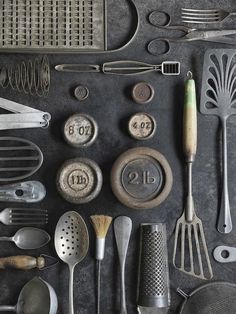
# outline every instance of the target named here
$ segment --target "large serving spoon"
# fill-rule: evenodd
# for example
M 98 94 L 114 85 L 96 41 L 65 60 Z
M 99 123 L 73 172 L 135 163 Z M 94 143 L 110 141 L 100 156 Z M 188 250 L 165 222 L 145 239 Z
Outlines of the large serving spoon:
M 14 242 L 18 248 L 23 249 L 36 249 L 40 248 L 44 246 L 49 242 L 51 238 L 49 234 L 45 231 L 41 229 L 30 227 L 26 227 L 19 229 L 13 237 L 0 237 L 0 241 L 7 241 Z
M 55 239 L 54 237 L 56 251 L 60 259 L 66 263 L 69 267 L 70 272 L 69 293 L 69 314 L 74 314 L 73 297 L 73 279 L 74 269 L 77 264 L 83 260 L 87 253 L 89 246 L 89 236 L 88 232 L 87 227 L 83 219 L 77 212 L 73 211 L 69 211 L 62 215 L 57 224 L 55 232 Z
M 1 305 L 0 308 L 0 312 L 15 312 L 18 314 L 57 314 L 58 303 L 56 294 L 52 286 L 40 278 L 35 277 L 24 286 L 19 296 L 17 304 L 15 306 L 11 306 Z

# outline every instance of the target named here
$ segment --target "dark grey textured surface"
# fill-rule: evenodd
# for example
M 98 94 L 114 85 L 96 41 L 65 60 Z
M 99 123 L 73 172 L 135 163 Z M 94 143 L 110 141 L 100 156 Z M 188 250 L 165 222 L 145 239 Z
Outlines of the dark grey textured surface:
M 47 197 L 41 205 L 49 210 L 50 222 L 46 229 L 53 235 L 57 220 L 66 210 L 77 210 L 85 219 L 89 229 L 91 243 L 89 253 L 85 260 L 77 266 L 75 273 L 75 314 L 95 314 L 95 289 L 94 234 L 88 218 L 91 214 L 128 215 L 133 219 L 133 230 L 128 255 L 126 275 L 128 314 L 136 313 L 136 294 L 138 242 L 138 227 L 141 222 L 167 222 L 172 297 L 171 313 L 175 313 L 181 300 L 175 291 L 178 286 L 188 292 L 203 282 L 183 274 L 172 267 L 173 233 L 176 220 L 182 212 L 184 191 L 183 186 L 183 171 L 181 133 L 182 125 L 183 81 L 188 70 L 192 70 L 199 86 L 201 79 L 201 70 L 204 50 L 208 47 L 221 47 L 213 44 L 197 43 L 174 45 L 168 57 L 152 57 L 145 50 L 146 42 L 164 33 L 147 24 L 147 14 L 154 9 L 166 10 L 178 21 L 181 6 L 204 8 L 221 7 L 227 9 L 235 9 L 234 1 L 180 1 L 150 0 L 145 2 L 138 0 L 137 4 L 140 12 L 141 20 L 140 30 L 134 43 L 121 52 L 115 54 L 93 55 L 50 55 L 49 59 L 52 66 L 63 62 L 78 63 L 101 63 L 108 61 L 123 59 L 136 59 L 158 64 L 167 59 L 180 61 L 182 65 L 182 74 L 178 77 L 165 77 L 157 73 L 152 73 L 135 77 L 121 77 L 98 74 L 64 74 L 52 70 L 52 83 L 50 95 L 46 100 L 0 89 L 0 95 L 27 105 L 49 111 L 52 115 L 51 127 L 46 130 L 18 131 L 4 132 L 0 135 L 22 136 L 35 142 L 42 149 L 45 159 L 43 167 L 33 178 L 42 180 L 47 188 Z M 125 208 L 115 199 L 110 188 L 109 176 L 112 164 L 117 156 L 129 148 L 142 145 L 128 136 L 127 125 L 129 116 L 140 111 L 147 111 L 157 119 L 157 131 L 154 137 L 142 144 L 155 148 L 165 155 L 173 169 L 174 183 L 171 194 L 161 206 L 152 210 L 138 211 Z M 230 235 L 220 235 L 215 229 L 218 206 L 218 196 L 220 192 L 220 147 L 218 121 L 216 117 L 206 117 L 199 114 L 198 119 L 199 138 L 198 143 L 198 153 L 194 167 L 194 195 L 197 213 L 202 219 L 210 254 L 216 245 L 221 244 L 235 245 L 235 227 Z M 74 157 L 86 157 L 94 159 L 101 166 L 104 176 L 104 185 L 99 197 L 88 204 L 78 206 L 70 204 L 63 200 L 56 191 L 55 179 L 57 170 L 65 160 Z M 94 117 L 99 124 L 99 137 L 93 145 L 85 149 L 70 148 L 63 140 L 61 128 L 64 121 L 74 112 L 85 112 Z M 115 314 L 119 306 L 119 297 L 118 262 L 113 233 L 111 228 L 107 238 L 106 255 L 102 267 L 102 314 Z M 131 23 L 130 13 L 124 0 L 109 2 L 109 41 L 114 46 L 126 39 Z M 23 285 L 38 272 L 2 271 L 0 279 L 0 304 L 14 304 Z M 46 280 L 54 286 L 59 298 L 59 314 L 68 314 L 68 267 L 61 262 L 56 268 L 38 273 Z M 229 191 L 233 222 L 236 223 L 236 200 L 235 191 L 236 173 L 234 161 L 236 156 L 235 131 L 236 120 L 233 116 L 228 123 L 229 158 L 228 162 L 230 179 Z M 130 98 L 131 86 L 142 80 L 149 82 L 155 87 L 155 96 L 152 102 L 145 106 L 134 103 Z M 223 279 L 236 282 L 236 264 L 220 265 L 211 258 L 215 279 Z M 54 253 L 53 240 L 49 246 L 39 251 L 24 252 L 16 248 L 13 244 L 1 243 L 1 256 L 21 254 Z M 80 103 L 73 96 L 73 90 L 79 84 L 87 85 L 90 90 L 90 94 L 87 100 Z M 1 54 L 0 61 L 11 63 L 35 56 Z M 18 228 L 1 226 L 0 235 L 12 235 Z M 236 20 L 229 20 L 223 25 L 228 26 L 236 25 Z M 2 209 L 7 204 L 1 204 Z

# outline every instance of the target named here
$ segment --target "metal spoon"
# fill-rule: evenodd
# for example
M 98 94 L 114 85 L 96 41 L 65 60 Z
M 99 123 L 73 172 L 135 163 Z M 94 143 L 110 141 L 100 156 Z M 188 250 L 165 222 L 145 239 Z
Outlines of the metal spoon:
M 56 294 L 54 290 L 51 285 L 50 285 L 39 277 L 35 277 L 30 281 L 23 287 L 19 296 L 17 304 L 15 306 L 11 306 L 1 305 L 0 308 L 0 312 L 15 312 L 18 314 L 57 314 L 58 303 Z
M 129 217 L 123 216 L 119 216 L 121 217 L 116 218 L 114 222 L 114 229 L 117 247 L 121 272 L 120 270 L 121 282 L 121 297 L 120 314 L 127 314 L 126 302 L 125 285 L 125 264 L 126 258 L 132 227 L 132 221 Z
M 70 272 L 69 293 L 69 314 L 74 314 L 73 297 L 73 279 L 74 269 L 77 264 L 83 260 L 87 253 L 89 245 L 89 236 L 88 232 L 87 227 L 83 219 L 77 212 L 73 211 L 69 211 L 62 215 L 57 224 L 55 232 L 55 237 L 54 239 L 56 252 L 61 260 L 68 264 Z
M 26 227 L 19 229 L 13 237 L 0 237 L 0 241 L 10 241 L 15 243 L 18 248 L 23 249 L 36 249 L 40 248 L 44 246 L 49 242 L 51 238 L 49 234 L 45 231 L 41 229 L 30 227 Z

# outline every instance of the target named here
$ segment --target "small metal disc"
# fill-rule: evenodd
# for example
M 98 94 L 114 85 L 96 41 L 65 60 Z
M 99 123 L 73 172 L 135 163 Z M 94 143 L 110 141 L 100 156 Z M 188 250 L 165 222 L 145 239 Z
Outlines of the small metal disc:
M 130 208 L 139 209 L 147 209 L 156 207 L 165 200 L 171 191 L 173 179 L 171 169 L 168 162 L 164 156 L 157 151 L 153 149 L 145 147 L 140 147 L 131 149 L 120 155 L 113 165 L 111 175 L 111 184 L 113 192 L 122 204 Z
M 143 140 L 150 139 L 155 134 L 156 128 L 156 122 L 153 116 L 150 115 L 142 112 L 143 113 L 139 113 L 132 115 L 129 121 L 128 126 L 129 134 L 134 138 L 138 140 Z
M 154 95 L 154 88 L 149 84 L 145 82 L 140 82 L 135 85 L 132 90 L 132 97 L 134 101 L 140 104 L 144 104 L 148 103 L 153 99 Z
M 72 146 L 75 147 L 86 147 L 90 145 L 96 140 L 98 133 L 98 127 L 96 121 L 90 116 L 89 115 L 80 113 L 81 114 L 75 114 L 69 117 L 66 121 L 64 125 L 63 131 L 64 137 L 67 143 Z
M 57 177 L 57 187 L 59 192 L 64 199 L 71 203 L 79 204 L 83 203 L 87 203 L 94 199 L 99 193 L 101 189 L 103 180 L 101 170 L 97 164 L 93 161 L 89 159 L 85 158 L 75 158 L 67 161 L 62 165 L 58 172 Z
M 75 88 L 74 93 L 74 95 L 77 100 L 82 101 L 88 98 L 89 94 L 89 90 L 86 86 L 80 85 L 79 85 Z

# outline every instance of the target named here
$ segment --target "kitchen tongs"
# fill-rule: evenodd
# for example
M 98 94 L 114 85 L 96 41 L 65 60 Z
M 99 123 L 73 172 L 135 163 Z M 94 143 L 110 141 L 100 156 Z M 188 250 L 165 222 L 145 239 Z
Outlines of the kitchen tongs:
M 0 108 L 11 112 L 14 114 L 0 114 L 0 130 L 18 129 L 29 128 L 36 128 L 41 127 L 45 128 L 49 126 L 49 122 L 51 118 L 51 116 L 48 112 L 44 112 L 24 105 L 2 98 L 0 98 Z

